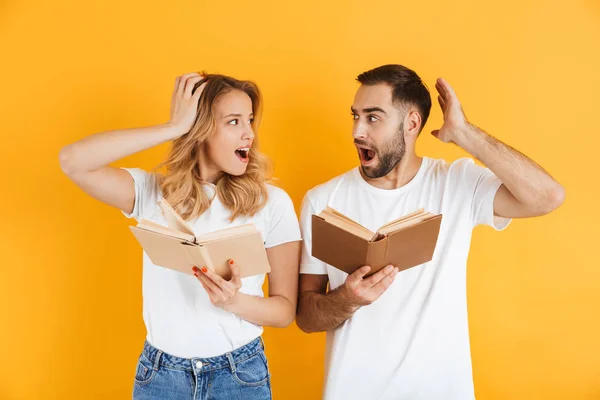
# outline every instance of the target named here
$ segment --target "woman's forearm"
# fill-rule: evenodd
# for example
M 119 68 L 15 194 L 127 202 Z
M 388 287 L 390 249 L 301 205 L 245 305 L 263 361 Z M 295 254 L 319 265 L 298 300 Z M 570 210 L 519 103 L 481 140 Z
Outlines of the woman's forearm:
M 241 293 L 237 293 L 233 302 L 223 308 L 241 318 L 257 325 L 283 328 L 288 326 L 293 322 L 295 315 L 295 308 L 289 300 L 282 296 L 260 297 Z

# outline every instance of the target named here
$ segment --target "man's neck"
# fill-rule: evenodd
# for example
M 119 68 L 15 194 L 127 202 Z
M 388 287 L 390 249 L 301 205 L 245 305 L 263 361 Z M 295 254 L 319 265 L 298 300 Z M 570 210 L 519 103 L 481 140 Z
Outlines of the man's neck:
M 361 175 L 366 182 L 373 186 L 381 189 L 390 190 L 399 188 L 410 182 L 418 172 L 423 160 L 422 158 L 411 152 L 406 152 L 402 160 L 385 176 L 378 178 L 370 178 L 365 175 L 361 168 L 359 168 Z

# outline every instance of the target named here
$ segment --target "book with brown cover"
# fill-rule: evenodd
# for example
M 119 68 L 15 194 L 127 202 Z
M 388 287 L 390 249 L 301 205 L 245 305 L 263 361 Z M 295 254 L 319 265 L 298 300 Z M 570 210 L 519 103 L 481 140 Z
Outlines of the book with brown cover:
M 159 203 L 168 226 L 164 226 L 145 219 L 141 220 L 137 225 L 129 227 L 136 238 L 152 262 L 156 265 L 191 275 L 193 275 L 192 267 L 196 266 L 201 269 L 204 265 L 225 279 L 231 279 L 231 271 L 228 263 L 229 259 L 233 259 L 240 270 L 240 278 L 270 272 L 270 266 L 261 234 L 252 223 L 219 230 L 197 236 L 181 217 L 165 200 L 161 199 Z
M 368 276 L 391 264 L 398 267 L 400 271 L 431 261 L 436 245 L 443 215 L 426 212 L 423 208 L 383 225 L 375 233 L 329 206 L 320 213 L 312 216 L 312 255 L 322 261 L 349 274 L 361 267 L 367 265 L 371 267 Z

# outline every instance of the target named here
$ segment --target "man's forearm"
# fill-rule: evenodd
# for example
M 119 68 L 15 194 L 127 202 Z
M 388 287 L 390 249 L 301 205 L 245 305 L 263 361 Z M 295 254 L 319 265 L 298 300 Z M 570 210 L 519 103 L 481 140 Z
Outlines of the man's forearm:
M 353 313 L 360 307 L 349 304 L 339 288 L 325 294 L 309 291 L 301 293 L 298 305 L 298 312 L 296 317 L 297 325 L 305 332 L 309 333 L 326 331 L 331 330 L 336 328 L 353 315 Z
M 542 212 L 552 209 L 562 202 L 564 195 L 564 188 L 555 180 L 539 165 L 517 150 L 504 143 L 471 124 L 467 124 L 467 128 L 454 138 L 455 143 L 467 151 L 487 166 L 502 182 L 510 192 L 518 201 Z

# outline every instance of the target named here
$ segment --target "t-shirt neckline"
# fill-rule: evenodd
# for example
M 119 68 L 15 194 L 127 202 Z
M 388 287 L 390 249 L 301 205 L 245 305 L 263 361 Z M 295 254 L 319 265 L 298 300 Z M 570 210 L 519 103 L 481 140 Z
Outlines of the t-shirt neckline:
M 422 161 L 420 166 L 417 172 L 413 178 L 406 184 L 398 188 L 394 189 L 384 189 L 373 186 L 364 179 L 359 170 L 360 166 L 355 167 L 352 171 L 353 176 L 360 186 L 367 190 L 371 192 L 379 195 L 390 196 L 395 196 L 406 192 L 419 183 L 422 179 L 429 164 L 429 157 L 422 157 Z

